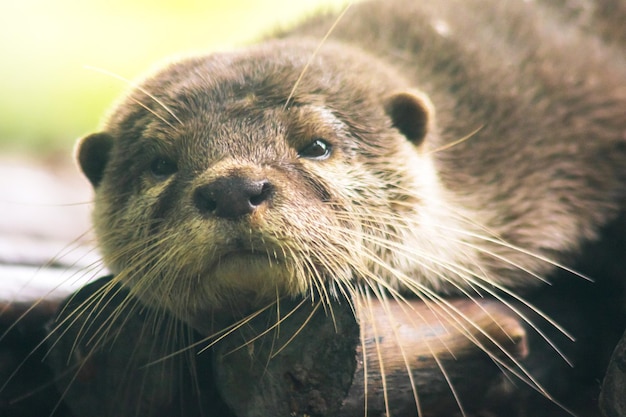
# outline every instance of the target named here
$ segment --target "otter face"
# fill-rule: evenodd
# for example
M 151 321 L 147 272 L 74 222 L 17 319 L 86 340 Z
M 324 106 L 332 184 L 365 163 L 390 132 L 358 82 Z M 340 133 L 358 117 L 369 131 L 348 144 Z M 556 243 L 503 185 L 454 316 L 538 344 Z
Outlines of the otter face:
M 185 319 L 205 310 L 225 308 L 246 309 L 285 295 L 306 295 L 327 298 L 335 291 L 353 291 L 359 278 L 378 286 L 386 271 L 403 267 L 405 252 L 394 245 L 402 245 L 403 226 L 382 217 L 382 213 L 399 217 L 414 211 L 420 198 L 411 164 L 415 162 L 434 172 L 420 149 L 432 129 L 433 109 L 425 95 L 406 90 L 398 94 L 398 78 L 373 65 L 370 58 L 355 52 L 340 63 L 331 49 L 319 55 L 305 72 L 304 66 L 311 54 L 311 45 L 280 44 L 263 47 L 236 54 L 193 59 L 174 64 L 147 80 L 116 109 L 104 131 L 84 138 L 77 149 L 80 167 L 96 189 L 95 227 L 106 264 L 135 295 L 148 304 L 165 308 Z M 372 68 L 371 83 L 351 80 L 354 70 L 365 61 Z

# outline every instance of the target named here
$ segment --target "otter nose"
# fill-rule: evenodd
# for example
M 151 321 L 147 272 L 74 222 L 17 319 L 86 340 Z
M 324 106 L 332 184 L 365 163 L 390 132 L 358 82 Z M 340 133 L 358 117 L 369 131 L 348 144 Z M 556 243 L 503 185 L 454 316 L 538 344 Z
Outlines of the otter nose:
M 193 198 L 195 206 L 204 214 L 210 214 L 224 218 L 237 218 L 251 213 L 271 197 L 273 187 L 268 180 L 254 180 L 249 178 L 237 176 L 228 176 L 219 178 L 206 185 L 200 186 L 195 190 Z

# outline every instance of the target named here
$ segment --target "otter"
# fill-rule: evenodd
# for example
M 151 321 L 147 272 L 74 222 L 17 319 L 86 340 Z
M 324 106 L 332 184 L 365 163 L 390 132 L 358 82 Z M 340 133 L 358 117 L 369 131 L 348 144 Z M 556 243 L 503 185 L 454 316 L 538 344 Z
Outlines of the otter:
M 540 14 L 546 10 L 519 3 L 483 11 L 473 1 L 447 4 L 374 3 L 355 6 L 323 45 L 316 51 L 329 19 L 321 19 L 274 40 L 239 51 L 187 59 L 167 66 L 150 77 L 117 106 L 101 132 L 88 136 L 79 145 L 77 160 L 96 190 L 94 225 L 107 267 L 144 302 L 165 307 L 183 319 L 228 303 L 258 303 L 274 296 L 349 291 L 362 284 L 411 291 L 458 291 L 474 286 L 523 287 L 537 283 L 622 210 L 625 192 L 624 83 L 626 71 L 610 48 L 599 48 L 596 40 L 574 29 L 563 31 L 556 21 Z M 472 138 L 443 150 L 437 150 L 469 134 Z
M 600 37 L 589 30 L 588 21 L 541 2 L 491 2 L 464 0 L 421 2 L 401 0 L 353 4 L 324 42 L 320 41 L 338 17 L 324 13 L 258 44 L 237 51 L 186 58 L 169 64 L 147 77 L 114 107 L 102 130 L 79 141 L 76 158 L 95 191 L 94 226 L 104 261 L 119 283 L 145 305 L 163 309 L 201 331 L 209 332 L 210 314 L 217 310 L 247 312 L 283 297 L 307 296 L 329 301 L 342 294 L 355 299 L 366 293 L 403 300 L 407 295 L 433 301 L 446 294 L 513 296 L 551 280 L 560 270 L 577 274 L 569 267 L 589 242 L 600 239 L 603 229 L 624 214 L 626 196 L 626 68 L 623 44 L 606 29 Z

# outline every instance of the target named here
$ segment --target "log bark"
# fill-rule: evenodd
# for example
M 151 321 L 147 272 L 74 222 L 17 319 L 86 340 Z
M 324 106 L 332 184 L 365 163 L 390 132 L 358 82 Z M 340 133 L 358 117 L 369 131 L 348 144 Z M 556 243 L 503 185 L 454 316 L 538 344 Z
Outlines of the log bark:
M 485 410 L 504 416 L 534 415 L 524 407 L 524 384 L 505 369 L 517 370 L 514 361 L 535 358 L 523 361 L 533 375 L 561 359 L 545 343 L 528 346 L 527 328 L 516 313 L 494 300 L 443 300 L 437 305 L 418 300 L 400 301 L 354 300 L 354 309 L 345 299 L 325 306 L 302 300 L 282 300 L 279 308 L 271 308 L 227 334 L 208 337 L 162 312 L 144 308 L 118 286 L 102 296 L 101 289 L 110 282 L 110 276 L 81 288 L 60 305 L 57 298 L 10 303 L 1 299 L 0 327 L 8 333 L 0 342 L 0 377 L 10 381 L 0 393 L 0 416 L 27 417 L 44 415 L 94 417 L 136 415 L 202 417 L 294 416 L 325 417 L 401 415 L 416 415 L 418 407 L 424 416 L 459 416 L 461 408 L 467 416 L 485 415 Z M 609 403 L 620 405 L 620 397 L 605 397 Z M 215 317 L 216 322 L 235 321 L 235 317 Z M 556 406 L 550 416 L 568 415 Z M 46 336 L 47 344 L 37 348 Z M 59 314 L 52 320 L 55 308 Z M 58 390 L 51 390 L 54 381 Z
M 458 300 L 443 306 L 435 306 L 416 300 L 405 303 L 373 301 L 355 304 L 358 318 L 346 300 L 324 307 L 305 300 L 296 310 L 297 301 L 282 301 L 280 309 L 269 309 L 208 349 L 211 339 L 198 343 L 204 337 L 163 312 L 157 312 L 128 301 L 128 295 L 118 287 L 101 297 L 100 290 L 111 278 L 104 278 L 83 288 L 62 305 L 46 348 L 46 361 L 53 371 L 63 401 L 75 415 L 90 417 L 121 415 L 138 412 L 144 416 L 333 416 L 364 415 L 366 406 L 370 415 L 379 415 L 387 410 L 398 416 L 416 408 L 415 392 L 422 408 L 441 414 L 460 410 L 450 386 L 454 388 L 468 411 L 482 406 L 488 389 L 502 377 L 496 364 L 526 355 L 524 330 L 514 315 L 500 304 L 483 300 L 478 303 Z
M 502 374 L 496 363 L 510 363 L 512 359 L 520 359 L 526 354 L 525 331 L 509 310 L 494 302 L 458 300 L 442 307 L 414 300 L 405 303 L 372 301 L 356 304 L 360 327 L 347 303 L 333 306 L 332 317 L 321 309 L 306 305 L 297 310 L 292 319 L 281 324 L 279 333 L 271 332 L 258 337 L 275 318 L 261 317 L 238 331 L 216 346 L 216 380 L 222 396 L 239 417 L 282 416 L 347 416 L 382 415 L 415 415 L 418 403 L 427 415 L 457 413 L 462 406 L 453 393 L 464 400 L 466 409 L 477 409 L 482 406 L 490 387 L 497 383 Z
M 614 351 L 605 377 L 603 382 L 600 400 L 600 406 L 605 417 L 621 417 L 626 416 L 626 331 Z
M 214 359 L 216 384 L 219 391 L 226 402 L 238 417 L 293 416 L 337 416 L 352 384 L 357 366 L 355 354 L 359 345 L 359 327 L 347 302 L 333 304 L 325 311 L 319 303 L 287 301 L 280 303 L 280 309 L 271 309 L 238 329 L 215 346 Z M 279 317 L 278 312 L 291 312 L 289 317 Z

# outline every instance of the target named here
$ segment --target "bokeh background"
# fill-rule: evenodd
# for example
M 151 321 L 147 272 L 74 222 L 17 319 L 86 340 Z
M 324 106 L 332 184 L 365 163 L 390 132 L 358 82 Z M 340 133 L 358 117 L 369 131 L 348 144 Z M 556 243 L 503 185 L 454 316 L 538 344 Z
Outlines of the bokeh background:
M 58 152 L 69 149 L 76 138 L 95 129 L 109 105 L 126 87 L 123 82 L 88 68 L 95 67 L 133 79 L 166 57 L 175 54 L 221 50 L 248 43 L 277 26 L 292 24 L 319 8 L 340 7 L 340 0 L 105 0 L 1 0 L 0 6 L 0 152 Z

